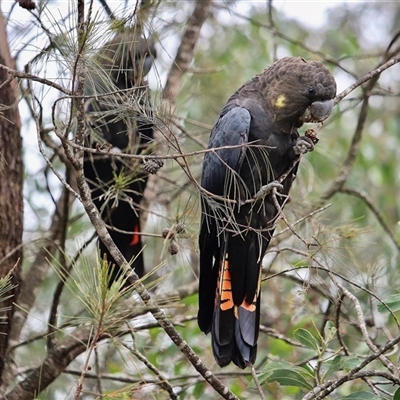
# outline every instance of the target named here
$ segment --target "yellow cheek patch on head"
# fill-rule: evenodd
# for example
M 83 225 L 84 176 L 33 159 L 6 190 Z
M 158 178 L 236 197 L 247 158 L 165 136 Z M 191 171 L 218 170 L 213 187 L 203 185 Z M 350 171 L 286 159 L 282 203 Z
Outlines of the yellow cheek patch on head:
M 274 103 L 274 106 L 277 108 L 282 108 L 286 106 L 286 96 L 283 94 L 282 94 L 278 96 Z

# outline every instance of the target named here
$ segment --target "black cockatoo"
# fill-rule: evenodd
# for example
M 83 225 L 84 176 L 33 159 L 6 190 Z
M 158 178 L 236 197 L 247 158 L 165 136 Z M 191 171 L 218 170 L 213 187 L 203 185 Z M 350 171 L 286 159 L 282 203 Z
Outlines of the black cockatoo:
M 147 181 L 147 176 L 138 160 L 117 157 L 119 152 L 134 154 L 146 154 L 153 137 L 153 121 L 150 98 L 149 88 L 145 78 L 151 67 L 156 54 L 153 44 L 147 40 L 131 32 L 125 32 L 118 35 L 104 46 L 95 57 L 85 80 L 86 87 L 85 91 L 88 98 L 86 109 L 86 118 L 89 132 L 86 146 L 102 150 L 101 154 L 85 153 L 84 164 L 84 172 L 92 192 L 92 198 L 104 221 L 109 227 L 109 233 L 117 246 L 128 262 L 134 259 L 132 266 L 140 278 L 144 273 L 140 220 L 140 204 Z M 106 257 L 110 264 L 116 263 L 101 240 L 99 244 L 101 257 Z M 119 276 L 119 270 L 116 266 L 113 273 L 113 278 Z
M 278 61 L 238 89 L 230 98 L 220 114 L 212 130 L 208 149 L 216 149 L 205 154 L 202 173 L 201 185 L 205 190 L 202 197 L 202 218 L 199 238 L 200 264 L 198 325 L 205 334 L 211 331 L 214 357 L 220 366 L 226 366 L 232 361 L 241 368 L 254 364 L 256 357 L 260 315 L 261 263 L 274 231 L 275 224 L 279 214 L 279 208 L 283 207 L 295 176 L 300 155 L 312 150 L 315 144 L 311 137 L 301 137 L 296 130 L 306 122 L 322 122 L 331 114 L 336 90 L 335 78 L 320 61 L 307 61 L 301 58 L 287 57 Z M 277 195 L 273 194 L 272 187 L 276 187 Z M 217 150 L 225 146 L 234 147 Z

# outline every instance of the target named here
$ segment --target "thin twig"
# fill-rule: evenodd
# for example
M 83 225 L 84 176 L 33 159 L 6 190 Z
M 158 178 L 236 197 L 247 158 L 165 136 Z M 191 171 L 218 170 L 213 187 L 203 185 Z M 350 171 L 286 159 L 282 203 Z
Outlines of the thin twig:
M 6 66 L 2 64 L 0 64 L 0 69 L 2 69 L 8 72 L 12 77 L 16 77 L 30 81 L 35 81 L 54 88 L 68 96 L 72 96 L 73 92 L 61 86 L 56 83 L 45 78 L 42 78 L 32 74 L 11 69 Z
M 335 380 L 327 380 L 322 384 L 316 387 L 311 391 L 304 396 L 302 400 L 321 400 L 328 396 L 331 393 L 338 387 L 344 383 L 350 381 L 366 377 L 370 377 L 379 376 L 383 377 L 389 380 L 393 384 L 399 385 L 400 380 L 389 373 L 384 371 L 370 370 L 361 371 L 357 370 L 359 371 L 353 373 L 349 373 L 339 379 Z M 366 365 L 372 361 L 365 362 L 361 363 Z M 316 394 L 321 393 L 318 395 Z
M 375 206 L 372 201 L 368 194 L 364 191 L 355 189 L 351 189 L 347 187 L 342 187 L 339 191 L 342 193 L 350 195 L 357 197 L 363 201 L 368 207 L 375 216 L 381 226 L 396 247 L 399 252 L 400 250 L 400 243 L 396 240 L 395 236 L 385 221 L 382 215 L 379 210 Z
M 263 392 L 263 390 L 257 376 L 257 373 L 252 363 L 250 366 L 253 379 L 260 397 L 262 400 L 266 400 L 266 398 Z
M 341 347 L 344 353 L 347 357 L 350 353 L 346 345 L 343 340 L 340 328 L 340 320 L 341 310 L 343 303 L 344 297 L 345 297 L 343 293 L 342 293 L 339 298 L 337 302 L 336 312 L 335 313 L 335 318 L 336 336 Z
M 271 197 L 273 201 L 275 207 L 278 212 L 277 215 L 277 223 L 279 219 L 282 219 L 292 233 L 294 235 L 307 247 L 311 244 L 309 243 L 299 235 L 287 219 L 283 211 L 283 206 L 281 207 L 276 197 L 277 193 L 277 192 L 276 188 L 273 188 Z
M 358 322 L 359 327 L 362 333 L 364 339 L 366 343 L 373 353 L 378 356 L 379 359 L 382 363 L 385 366 L 389 369 L 391 373 L 397 376 L 399 375 L 399 369 L 387 358 L 383 354 L 379 354 L 379 350 L 372 341 L 368 333 L 363 312 L 359 300 L 348 290 L 341 284 L 337 282 L 337 285 L 342 291 L 353 303 L 356 310 Z
M 369 72 L 355 82 L 335 97 L 334 102 L 335 105 L 341 101 L 345 97 L 353 91 L 365 83 L 380 75 L 384 71 L 391 67 L 400 62 L 400 56 L 394 57 L 377 68 Z
M 332 203 L 330 203 L 308 213 L 304 216 L 298 219 L 290 225 L 293 227 L 310 218 L 317 214 L 322 212 L 326 210 L 328 208 L 332 206 Z M 289 227 L 287 227 L 282 230 L 275 234 L 274 233 L 274 238 L 285 233 L 290 230 Z
M 142 362 L 143 362 L 150 371 L 154 373 L 157 378 L 157 385 L 167 392 L 172 400 L 177 400 L 178 396 L 174 392 L 173 388 L 167 379 L 156 367 L 155 365 L 150 362 L 147 358 L 138 351 L 136 347 L 129 346 L 124 343 L 121 344 L 126 348 Z M 132 329 L 131 331 L 132 340 L 134 339 Z
M 348 153 L 341 170 L 334 181 L 321 197 L 322 201 L 326 201 L 330 198 L 343 187 L 350 173 L 358 154 L 364 128 L 366 122 L 369 109 L 369 100 L 372 94 L 372 90 L 377 83 L 381 73 L 387 69 L 400 62 L 400 56 L 397 56 L 386 62 L 384 61 L 379 67 L 365 75 L 335 98 L 335 104 L 341 100 L 356 88 L 360 86 L 364 83 L 368 82 L 367 86 L 364 91 L 363 99 L 356 127 Z
M 272 60 L 275 61 L 277 60 L 277 52 L 278 46 L 276 38 L 276 33 L 277 29 L 276 29 L 273 17 L 273 11 L 274 9 L 272 4 L 274 0 L 268 0 L 268 16 L 270 27 L 271 34 L 272 38 L 271 37 L 272 47 L 272 56 L 273 54 Z
M 259 330 L 267 335 L 272 337 L 283 341 L 290 345 L 297 347 L 303 348 L 307 348 L 308 347 L 288 337 L 274 329 L 263 325 L 260 325 L 260 326 Z
M 87 376 L 88 379 L 94 379 L 109 380 L 114 382 L 118 382 L 130 384 L 139 384 L 143 383 L 143 379 L 130 376 L 116 376 L 116 374 L 92 374 L 88 373 Z M 202 375 L 194 374 L 188 374 L 186 375 L 182 375 L 176 376 L 169 378 L 169 382 L 178 382 L 177 386 L 181 386 L 183 382 L 187 382 L 193 380 L 197 383 L 203 381 Z M 244 377 L 248 378 L 251 376 L 251 372 L 244 371 L 240 370 L 234 370 L 236 371 L 219 372 L 215 374 L 218 378 L 223 379 L 229 379 L 233 377 Z M 67 369 L 63 373 L 75 376 L 79 376 L 81 372 L 77 370 Z M 149 378 L 146 378 L 146 384 L 153 384 L 158 385 L 158 380 Z
M 319 260 L 309 253 L 292 247 L 286 247 L 288 248 L 277 249 L 276 251 L 282 252 L 283 251 L 290 251 L 302 255 L 306 258 L 311 258 L 316 265 L 312 265 L 300 266 L 292 267 L 270 275 L 262 280 L 267 280 L 272 279 L 276 276 L 282 275 L 291 272 L 304 268 L 324 271 L 331 275 L 338 277 L 344 281 L 357 288 L 367 293 L 371 296 L 378 300 L 387 310 L 391 315 L 396 323 L 398 327 L 400 327 L 400 323 L 398 319 L 386 302 L 385 302 L 376 294 L 370 290 L 362 286 L 351 280 L 345 276 L 329 268 L 323 266 Z
M 100 3 L 111 20 L 115 20 L 115 17 L 112 11 L 108 5 L 106 0 L 99 0 Z

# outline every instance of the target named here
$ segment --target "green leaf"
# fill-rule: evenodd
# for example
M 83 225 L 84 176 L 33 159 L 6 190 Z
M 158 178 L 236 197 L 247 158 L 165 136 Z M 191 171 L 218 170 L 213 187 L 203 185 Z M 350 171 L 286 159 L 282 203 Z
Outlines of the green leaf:
M 345 370 L 347 371 L 352 369 L 358 365 L 359 365 L 360 361 L 358 357 L 352 356 L 344 356 L 338 355 L 330 362 L 330 366 L 326 374 L 327 375 L 331 374 L 335 372 Z
M 336 336 L 337 329 L 331 321 L 328 321 L 324 329 L 325 341 L 327 343 L 331 342 Z
M 299 342 L 307 347 L 311 348 L 318 352 L 320 351 L 318 339 L 313 336 L 308 330 L 302 328 L 298 328 L 294 333 L 294 336 Z
M 309 390 L 313 389 L 312 388 L 312 384 L 306 380 L 308 379 L 312 379 L 312 375 L 306 370 L 300 367 L 296 367 L 292 364 L 287 362 L 272 362 L 267 364 L 260 376 L 260 383 L 267 382 L 277 382 L 283 386 L 292 386 L 302 388 Z
M 332 361 L 328 362 L 330 363 L 330 366 L 327 372 L 326 371 L 326 375 L 328 375 L 335 372 L 340 371 L 343 369 L 343 356 L 339 355 L 335 357 L 334 357 Z
M 343 369 L 348 371 L 354 368 L 359 365 L 360 361 L 360 360 L 358 357 L 354 356 L 345 356 L 347 357 L 343 357 Z
M 394 394 L 393 399 L 394 400 L 400 400 L 400 388 L 398 388 Z
M 386 306 L 386 305 L 391 309 L 392 313 L 400 310 L 400 294 L 393 294 L 395 295 L 391 295 L 383 301 L 387 304 L 385 305 L 383 304 L 378 304 L 378 311 L 382 313 L 388 313 L 389 311 Z
M 306 259 L 306 260 L 301 259 L 301 260 L 294 262 L 292 264 L 294 268 L 298 268 L 308 266 L 310 264 L 309 260 Z
M 342 397 L 340 397 L 336 400 L 382 400 L 382 398 L 372 393 L 364 391 L 359 391 L 361 392 L 355 392 L 349 395 Z

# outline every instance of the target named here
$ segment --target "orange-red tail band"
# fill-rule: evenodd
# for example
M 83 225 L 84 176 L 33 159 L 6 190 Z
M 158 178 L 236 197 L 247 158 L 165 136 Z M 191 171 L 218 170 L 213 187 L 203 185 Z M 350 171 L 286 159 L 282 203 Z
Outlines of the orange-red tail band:
M 140 229 L 139 224 L 136 224 L 134 227 L 133 234 L 130 242 L 129 245 L 132 246 L 138 245 L 140 242 L 140 235 L 136 234 L 140 232 Z
M 228 310 L 234 307 L 233 299 L 232 290 L 231 276 L 229 268 L 229 262 L 226 258 L 223 265 L 223 267 L 220 288 L 220 294 L 221 298 L 220 307 L 222 311 Z

